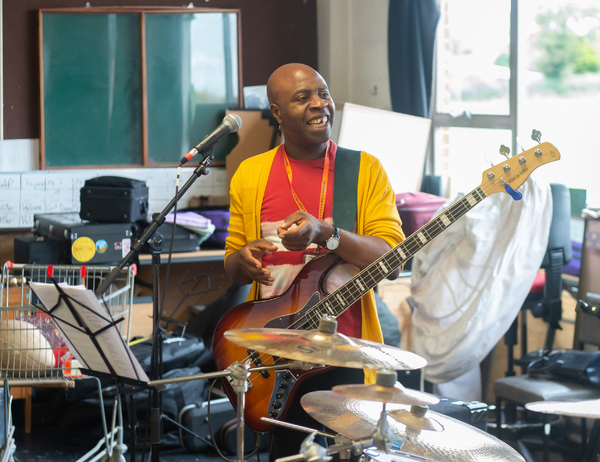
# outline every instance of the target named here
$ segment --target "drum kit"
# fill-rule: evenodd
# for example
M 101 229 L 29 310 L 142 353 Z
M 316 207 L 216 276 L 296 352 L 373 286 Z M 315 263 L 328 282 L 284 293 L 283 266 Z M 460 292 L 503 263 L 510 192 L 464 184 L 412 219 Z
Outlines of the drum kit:
M 426 366 L 426 360 L 413 353 L 385 345 L 349 337 L 336 333 L 336 323 L 334 318 L 323 317 L 320 321 L 318 330 L 305 331 L 301 330 L 256 328 L 231 329 L 224 334 L 229 341 L 246 348 L 303 363 L 377 370 L 376 383 L 371 385 L 342 385 L 329 390 L 311 392 L 302 396 L 300 402 L 304 410 L 317 421 L 338 434 L 330 434 L 265 417 L 260 418 L 266 422 L 308 433 L 299 454 L 279 459 L 280 462 L 293 462 L 297 461 L 320 462 L 329 460 L 334 453 L 342 460 L 348 460 L 353 455 L 367 461 L 401 462 L 406 461 L 428 461 L 443 462 L 466 461 L 524 461 L 523 457 L 511 447 L 500 440 L 466 423 L 430 410 L 428 406 L 440 402 L 436 396 L 404 387 L 396 381 L 396 370 L 418 369 Z M 314 442 L 316 433 L 334 438 L 335 444 L 325 448 Z
M 148 382 L 150 386 L 162 386 L 168 383 L 206 378 L 229 377 L 238 396 L 238 462 L 243 460 L 244 395 L 247 390 L 248 373 L 281 368 L 309 368 L 323 366 L 346 367 L 377 370 L 376 383 L 371 385 L 340 385 L 328 390 L 310 392 L 300 398 L 301 407 L 318 422 L 337 434 L 332 434 L 266 417 L 259 419 L 270 424 L 308 433 L 298 454 L 278 459 L 278 462 L 327 462 L 336 453 L 341 461 L 348 461 L 353 456 L 363 462 L 525 462 L 524 458 L 514 449 L 499 439 L 473 426 L 432 410 L 428 406 L 438 403 L 440 399 L 431 394 L 406 388 L 396 381 L 396 370 L 411 370 L 425 367 L 426 360 L 411 352 L 377 343 L 345 336 L 336 332 L 337 323 L 334 318 L 325 316 L 320 321 L 318 330 L 302 330 L 259 328 L 243 328 L 226 331 L 224 336 L 230 341 L 248 349 L 295 361 L 291 363 L 251 368 L 247 363 L 234 363 L 226 371 Z M 549 401 L 526 404 L 526 408 L 531 411 L 577 417 L 600 418 L 600 399 L 568 402 Z M 315 435 L 321 435 L 334 440 L 334 444 L 326 448 L 314 442 Z

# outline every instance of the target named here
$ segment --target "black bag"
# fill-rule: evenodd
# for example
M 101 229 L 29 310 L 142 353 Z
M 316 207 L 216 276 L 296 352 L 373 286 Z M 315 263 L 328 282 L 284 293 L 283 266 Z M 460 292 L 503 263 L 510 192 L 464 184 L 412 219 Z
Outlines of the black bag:
M 149 190 L 144 181 L 121 177 L 109 176 L 104 176 L 86 180 L 80 191 L 80 200 L 81 204 L 80 213 L 81 219 L 98 222 L 129 223 L 146 219 L 148 213 L 149 199 Z
M 103 436 L 100 402 L 97 392 L 85 398 L 69 404 L 59 418 L 57 424 L 60 437 L 72 444 L 91 447 Z M 180 446 L 179 435 L 179 428 L 176 424 L 180 411 L 187 406 L 197 403 L 203 403 L 208 397 L 208 390 L 206 378 L 201 380 L 169 383 L 161 392 L 162 412 L 167 418 L 162 420 L 163 433 L 161 440 L 161 448 L 172 448 Z M 134 402 L 136 411 L 137 431 L 138 444 L 142 445 L 145 438 L 148 406 L 148 390 L 144 389 L 134 394 Z M 104 412 L 108 423 L 110 422 L 117 388 L 109 383 L 103 391 Z M 199 367 L 188 367 L 167 372 L 163 375 L 164 379 L 192 376 L 202 374 Z M 124 440 L 129 441 L 129 396 L 127 402 L 123 401 L 124 425 Z M 77 383 L 88 382 L 95 385 L 95 381 L 88 380 Z
M 487 404 L 479 401 L 463 401 L 439 396 L 441 402 L 429 406 L 429 409 L 447 416 L 469 424 L 486 432 L 487 422 L 487 414 L 488 408 Z
M 600 388 L 600 351 L 566 350 L 554 350 L 531 363 L 528 368 L 528 374 L 532 377 L 550 377 L 561 380 L 571 381 L 596 388 Z
M 182 337 L 178 335 L 167 334 L 163 340 L 162 349 L 162 367 L 165 372 L 176 369 L 196 366 L 202 369 L 212 362 L 212 351 L 206 347 L 202 340 L 192 335 L 186 334 Z M 145 372 L 149 373 L 151 369 L 151 362 L 152 340 L 151 338 L 142 342 L 131 345 L 131 351 L 137 359 Z

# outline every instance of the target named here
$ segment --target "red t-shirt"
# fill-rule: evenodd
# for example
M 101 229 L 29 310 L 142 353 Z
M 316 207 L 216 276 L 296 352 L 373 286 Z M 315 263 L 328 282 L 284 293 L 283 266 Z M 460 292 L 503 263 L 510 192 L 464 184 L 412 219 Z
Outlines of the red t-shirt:
M 304 251 L 288 251 L 282 244 L 277 234 L 277 229 L 289 215 L 299 209 L 293 198 L 283 158 L 284 145 L 282 145 L 275 156 L 268 180 L 261 210 L 261 237 L 278 246 L 277 252 L 263 255 L 263 266 L 270 270 L 274 278 L 273 286 L 260 285 L 259 296 L 262 299 L 279 295 L 286 290 L 307 261 L 317 253 L 329 252 L 313 244 Z M 291 166 L 293 189 L 308 213 L 318 218 L 322 178 L 325 158 L 309 161 L 300 161 L 288 157 Z M 338 318 L 338 332 L 357 338 L 361 337 L 361 307 L 360 299 Z M 328 179 L 323 220 L 333 224 L 332 215 L 335 158 L 337 147 L 331 140 L 327 151 L 330 158 Z M 355 266 L 343 263 L 330 273 L 325 285 L 326 291 L 330 293 L 347 281 L 359 271 Z

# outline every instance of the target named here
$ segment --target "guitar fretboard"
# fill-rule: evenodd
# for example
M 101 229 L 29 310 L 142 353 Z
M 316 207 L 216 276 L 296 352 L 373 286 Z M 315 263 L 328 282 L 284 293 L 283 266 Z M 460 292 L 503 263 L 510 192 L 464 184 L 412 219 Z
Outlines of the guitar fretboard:
M 319 319 L 325 314 L 337 317 L 345 311 L 378 283 L 412 257 L 416 253 L 486 197 L 482 189 L 478 187 L 453 204 L 403 241 L 356 275 L 349 281 L 306 311 L 306 317 L 308 321 L 307 329 L 318 329 Z

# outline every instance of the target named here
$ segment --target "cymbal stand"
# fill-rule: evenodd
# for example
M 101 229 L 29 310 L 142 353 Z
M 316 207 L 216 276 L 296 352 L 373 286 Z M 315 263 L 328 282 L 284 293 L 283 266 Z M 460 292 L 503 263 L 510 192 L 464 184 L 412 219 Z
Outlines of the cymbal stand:
M 377 449 L 382 450 L 386 452 L 390 449 L 393 439 L 393 434 L 390 428 L 387 420 L 388 412 L 386 409 L 386 403 L 383 403 L 383 405 L 376 431 L 372 436 L 373 441 L 373 445 L 377 447 Z
M 353 441 L 341 435 L 335 437 L 336 443 L 328 448 L 324 448 L 318 444 L 314 442 L 314 438 L 318 432 L 314 430 L 302 443 L 299 454 L 283 457 L 276 460 L 276 462 L 328 462 L 331 458 L 331 454 L 340 453 L 340 460 L 349 460 L 351 453 L 360 454 L 366 449 L 373 446 L 373 439 L 369 438 Z M 304 426 L 301 431 L 305 431 Z
M 158 392 L 167 384 L 184 382 L 205 379 L 209 379 L 220 378 L 230 376 L 232 388 L 237 393 L 237 461 L 240 462 L 244 460 L 244 422 L 245 394 L 247 390 L 248 378 L 251 373 L 291 367 L 306 368 L 319 367 L 318 365 L 310 364 L 305 362 L 297 361 L 295 362 L 278 365 L 265 366 L 250 368 L 248 363 L 241 363 L 237 362 L 228 367 L 225 371 L 201 374 L 185 377 L 181 377 L 148 381 L 147 386 L 156 388 Z
M 387 453 L 392 445 L 393 439 L 393 433 L 387 421 L 388 412 L 384 402 L 383 406 L 376 430 L 371 437 L 354 441 L 342 435 L 338 435 L 334 436 L 329 434 L 297 425 L 279 421 L 264 417 L 260 420 L 280 426 L 312 433 L 303 441 L 300 453 L 295 455 L 280 458 L 275 462 L 328 462 L 331 458 L 330 454 L 339 454 L 340 461 L 348 461 L 352 453 L 358 455 L 366 449 L 370 447 L 375 447 L 379 450 Z M 329 438 L 333 437 L 336 443 L 326 449 L 314 442 L 314 437 L 318 434 L 325 436 Z
M 237 395 L 237 451 L 238 461 L 243 461 L 244 457 L 244 422 L 245 394 L 248 389 L 249 364 L 236 362 L 229 367 L 231 371 L 231 384 L 233 389 Z

